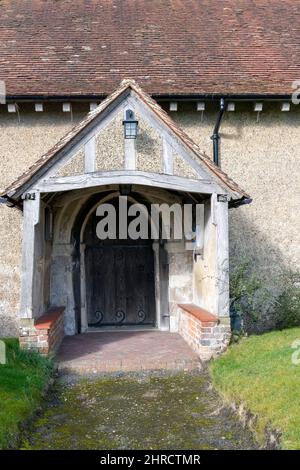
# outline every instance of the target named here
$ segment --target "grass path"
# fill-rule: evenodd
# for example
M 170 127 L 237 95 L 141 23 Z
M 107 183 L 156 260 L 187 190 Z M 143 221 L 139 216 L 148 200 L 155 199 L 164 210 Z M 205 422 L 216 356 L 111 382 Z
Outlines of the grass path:
M 66 377 L 58 381 L 49 401 L 22 443 L 23 449 L 190 449 L 245 449 L 255 447 L 252 437 L 249 433 L 244 431 L 235 416 L 229 410 L 221 409 L 218 397 L 208 386 L 208 378 L 205 374 L 179 373 L 175 375 L 143 374 L 84 379 L 78 380 Z
M 271 423 L 272 427 L 281 431 L 282 435 L 282 447 L 286 449 L 300 449 L 300 364 L 293 364 L 292 359 L 293 352 L 296 360 L 300 355 L 295 348 L 299 340 L 298 351 L 300 351 L 300 328 L 279 331 L 243 339 L 240 343 L 231 346 L 225 354 L 210 365 L 210 370 L 214 385 L 229 402 L 243 402 L 249 410 L 259 417 L 256 427 L 257 436 L 260 442 L 264 442 L 264 428 Z

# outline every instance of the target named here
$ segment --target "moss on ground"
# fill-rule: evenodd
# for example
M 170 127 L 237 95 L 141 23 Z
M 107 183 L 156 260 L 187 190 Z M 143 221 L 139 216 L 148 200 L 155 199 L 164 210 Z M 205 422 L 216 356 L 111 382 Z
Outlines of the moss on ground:
M 30 418 L 40 404 L 44 391 L 52 372 L 52 365 L 50 361 L 36 353 L 20 350 L 18 340 L 14 339 L 5 339 L 7 356 L 7 363 L 0 365 L 0 450 L 17 445 L 20 429 L 23 423 Z
M 176 449 L 221 449 L 250 448 L 254 446 L 251 436 L 246 432 L 242 432 L 241 426 L 229 411 L 220 409 L 217 397 L 208 386 L 208 380 L 206 375 L 181 373 L 174 375 L 153 374 L 155 375 L 118 376 L 79 380 L 58 380 L 49 402 L 22 443 L 22 449 Z
M 296 348 L 300 349 L 300 327 L 246 338 L 237 344 L 232 345 L 224 355 L 210 364 L 210 371 L 214 385 L 229 402 L 243 402 L 248 409 L 257 417 L 257 422 L 255 427 L 257 438 L 261 443 L 265 443 L 265 428 L 270 426 L 282 432 L 281 443 L 284 449 L 300 449 L 300 364 L 293 363 L 292 358 L 294 352 L 296 361 L 299 355 Z

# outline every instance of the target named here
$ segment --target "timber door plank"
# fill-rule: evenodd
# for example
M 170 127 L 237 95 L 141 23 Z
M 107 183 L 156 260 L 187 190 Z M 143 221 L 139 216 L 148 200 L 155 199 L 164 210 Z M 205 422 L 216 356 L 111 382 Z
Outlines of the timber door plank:
M 113 244 L 104 246 L 90 246 L 86 248 L 86 283 L 88 319 L 89 326 L 120 325 L 135 325 L 140 324 L 155 325 L 154 262 L 154 258 L 151 245 L 121 245 Z

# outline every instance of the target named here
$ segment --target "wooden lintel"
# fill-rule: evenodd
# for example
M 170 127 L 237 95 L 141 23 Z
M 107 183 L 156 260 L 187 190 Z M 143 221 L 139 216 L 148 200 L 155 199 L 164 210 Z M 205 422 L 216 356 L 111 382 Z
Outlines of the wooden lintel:
M 123 170 L 121 171 L 98 172 L 62 177 L 57 177 L 40 181 L 35 188 L 37 190 L 41 192 L 54 192 L 75 190 L 106 185 L 123 184 L 151 186 L 180 191 L 195 193 L 211 194 L 219 190 L 217 185 L 211 181 L 202 179 L 191 179 L 170 175 L 129 170 Z

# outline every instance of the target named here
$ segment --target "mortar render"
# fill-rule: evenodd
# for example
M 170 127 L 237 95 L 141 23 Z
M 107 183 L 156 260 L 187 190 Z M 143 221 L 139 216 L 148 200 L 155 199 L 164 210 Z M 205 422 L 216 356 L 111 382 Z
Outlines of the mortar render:
M 195 170 L 179 155 L 175 153 L 173 157 L 173 165 L 174 175 L 178 176 L 182 176 L 188 178 L 197 179 L 200 177 L 199 176 Z
M 120 170 L 124 168 L 124 132 L 122 122 L 124 118 L 122 110 L 103 130 L 101 130 L 96 137 L 96 148 L 95 171 Z
M 163 148 L 162 139 L 158 131 L 150 126 L 148 123 L 137 114 L 136 118 L 137 118 L 139 122 L 138 129 L 138 135 L 136 141 L 136 166 L 137 170 L 159 173 L 163 173 L 163 160 L 162 156 Z
M 84 149 L 82 148 L 66 163 L 56 172 L 53 176 L 61 177 L 84 173 L 85 168 L 84 165 L 84 160 L 85 158 L 84 153 Z

